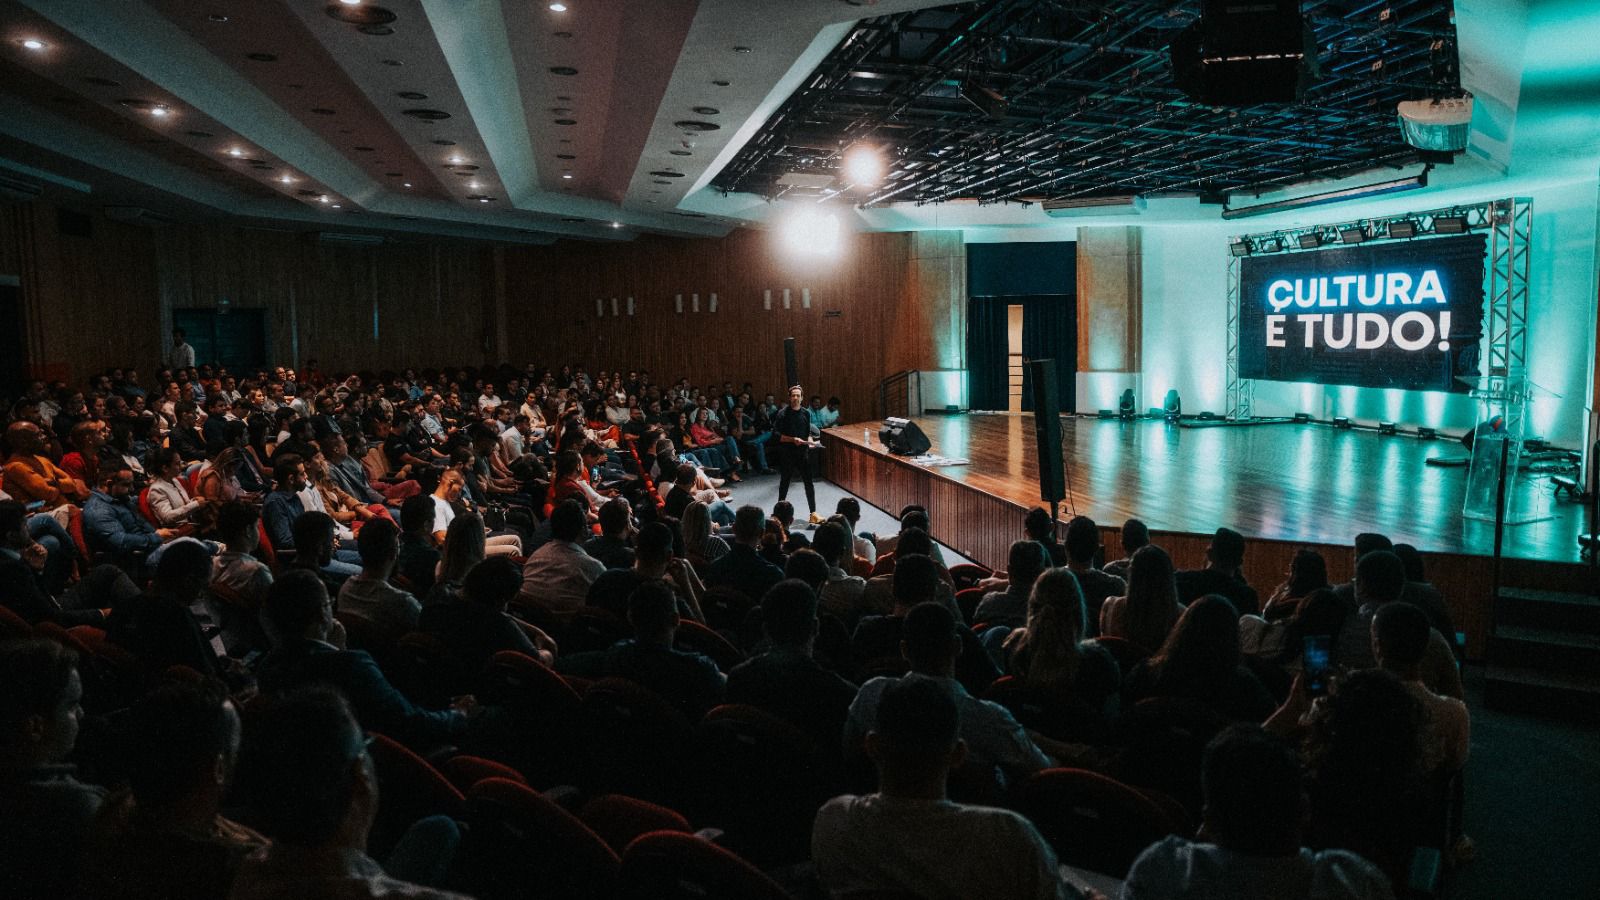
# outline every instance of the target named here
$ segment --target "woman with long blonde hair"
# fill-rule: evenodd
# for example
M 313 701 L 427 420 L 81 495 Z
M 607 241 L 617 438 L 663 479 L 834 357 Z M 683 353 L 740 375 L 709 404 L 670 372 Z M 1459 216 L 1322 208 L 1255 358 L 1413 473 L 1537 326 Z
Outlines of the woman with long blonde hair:
M 1103 711 L 1107 700 L 1116 694 L 1120 686 L 1120 672 L 1114 658 L 1096 643 L 1084 640 L 1087 628 L 1085 600 L 1076 576 L 1068 567 L 1049 568 L 1035 580 L 1029 598 L 1027 624 L 1007 636 L 1003 645 L 1009 673 L 1033 687 L 1040 687 L 1075 697 L 1098 711 Z

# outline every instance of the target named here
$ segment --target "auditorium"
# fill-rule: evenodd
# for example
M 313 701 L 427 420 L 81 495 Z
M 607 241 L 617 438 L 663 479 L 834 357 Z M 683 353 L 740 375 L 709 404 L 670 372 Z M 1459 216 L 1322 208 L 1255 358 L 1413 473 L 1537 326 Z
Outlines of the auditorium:
M 1562 0 L 0 0 L 0 896 L 78 900 L 968 900 L 1453 900 L 1595 896 L 1599 889 L 1600 632 L 1600 3 Z

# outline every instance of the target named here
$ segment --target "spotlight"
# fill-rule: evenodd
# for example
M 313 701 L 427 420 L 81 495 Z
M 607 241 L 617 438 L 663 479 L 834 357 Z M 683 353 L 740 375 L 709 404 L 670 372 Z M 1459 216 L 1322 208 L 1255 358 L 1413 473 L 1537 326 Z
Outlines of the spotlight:
M 1378 433 L 1382 435 L 1397 435 L 1397 426 L 1395 422 L 1384 421 L 1380 421 L 1378 428 Z
M 1274 253 L 1281 252 L 1282 248 L 1282 244 L 1280 239 L 1275 237 L 1260 241 L 1257 245 L 1258 252 L 1265 253 Z
M 227 151 L 229 156 L 237 158 L 243 156 L 243 151 L 238 148 L 233 148 Z
M 1118 412 L 1120 417 L 1124 419 L 1132 419 L 1135 414 L 1135 397 L 1132 389 L 1126 389 L 1121 396 L 1119 400 Z
M 29 39 L 24 39 L 19 42 L 23 48 L 33 51 L 39 51 L 45 49 L 48 45 L 43 41 L 31 38 Z
M 1418 427 L 1417 432 L 1418 439 L 1425 440 L 1432 440 L 1437 438 L 1438 434 L 1436 429 L 1431 427 Z
M 573 178 L 573 175 L 570 173 L 564 173 L 561 177 L 565 180 L 569 180 Z
M 807 204 L 787 213 L 779 224 L 779 236 L 784 246 L 793 254 L 803 256 L 831 256 L 840 249 L 843 229 L 839 215 L 831 209 L 813 204 Z
M 610 226 L 614 229 L 618 229 L 622 228 L 622 224 L 617 221 L 613 221 Z
M 565 12 L 568 8 L 566 4 L 559 2 L 553 2 L 548 5 L 548 9 L 553 12 Z
M 1309 424 L 1312 419 L 1310 413 L 1298 412 L 1293 415 L 1293 421 L 1297 424 Z
M 1341 229 L 1339 232 L 1340 241 L 1344 244 L 1358 244 L 1363 242 L 1368 238 L 1364 229 L 1359 225 Z
M 1403 239 L 1414 238 L 1417 233 L 1417 226 L 1414 221 L 1406 219 L 1391 221 L 1388 228 L 1389 237 Z
M 356 6 L 361 4 L 364 0 L 339 0 L 343 5 L 352 6 Z
M 327 195 L 323 195 L 319 197 L 319 202 L 325 204 L 330 203 L 330 199 Z
M 1249 256 L 1251 251 L 1250 244 L 1246 241 L 1241 240 L 1239 241 L 1231 242 L 1229 248 L 1231 255 L 1235 257 L 1244 257 Z
M 157 105 L 150 108 L 149 113 L 155 117 L 164 117 L 168 115 L 170 111 L 166 106 Z
M 1310 232 L 1299 235 L 1297 239 L 1300 249 L 1315 249 L 1321 246 L 1322 240 L 1319 234 L 1315 232 Z
M 1171 389 L 1166 393 L 1163 404 L 1162 412 L 1165 418 L 1169 421 L 1177 421 L 1181 416 L 1181 399 L 1177 389 Z
M 845 174 L 852 184 L 870 187 L 880 183 L 884 175 L 885 165 L 883 154 L 878 148 L 867 145 L 856 145 L 845 153 L 842 160 L 842 166 Z
M 287 185 L 293 182 L 293 178 L 288 175 L 284 175 L 279 178 L 280 183 Z
M 1350 419 L 1344 416 L 1337 416 L 1333 421 L 1333 427 L 1342 430 L 1349 430 L 1352 426 Z
M 1469 230 L 1466 216 L 1448 216 L 1446 217 L 1436 217 L 1434 221 L 1434 231 L 1439 234 L 1464 234 Z
M 406 182 L 404 184 L 403 182 L 403 187 L 407 188 L 411 188 L 413 187 L 412 183 Z

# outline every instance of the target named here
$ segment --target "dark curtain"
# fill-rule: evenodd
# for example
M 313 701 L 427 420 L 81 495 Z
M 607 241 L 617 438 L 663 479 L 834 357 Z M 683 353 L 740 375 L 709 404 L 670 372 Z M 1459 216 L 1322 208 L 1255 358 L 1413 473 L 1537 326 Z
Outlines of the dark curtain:
M 1054 359 L 1059 413 L 1075 413 L 1075 387 L 1077 336 L 1075 295 L 1054 294 L 1007 298 L 1010 303 L 1020 303 L 1023 307 L 1022 351 L 1025 360 Z M 1029 412 L 1034 409 L 1030 368 L 1024 367 L 1022 409 Z
M 970 297 L 968 311 L 967 352 L 970 409 L 1005 410 L 1008 405 L 1008 333 L 1007 310 L 1011 297 Z

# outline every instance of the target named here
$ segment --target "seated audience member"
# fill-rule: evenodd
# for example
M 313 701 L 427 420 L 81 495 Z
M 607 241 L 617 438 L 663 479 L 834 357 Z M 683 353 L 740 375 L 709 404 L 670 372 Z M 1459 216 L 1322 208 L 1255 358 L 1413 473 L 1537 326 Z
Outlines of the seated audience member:
M 176 424 L 169 436 L 169 447 L 178 452 L 185 463 L 202 462 L 206 456 L 206 438 L 198 423 L 199 410 L 193 401 L 183 401 L 175 405 Z
M 246 489 L 240 478 L 243 456 L 239 448 L 230 440 L 218 447 L 207 462 L 202 465 L 195 475 L 194 499 L 203 499 L 213 505 L 239 500 L 256 501 L 256 496 Z M 242 426 L 243 423 L 229 423 Z
M 628 621 L 634 635 L 606 649 L 557 658 L 557 669 L 563 673 L 588 678 L 621 677 L 634 682 L 660 695 L 681 710 L 690 721 L 695 721 L 723 699 L 726 679 L 713 661 L 701 654 L 674 649 L 673 643 L 680 620 L 676 596 L 669 586 L 659 581 L 648 581 L 636 588 L 628 602 Z
M 432 496 L 418 495 L 406 498 L 400 512 L 400 546 L 395 568 L 396 577 L 414 596 L 425 597 L 431 592 L 436 576 L 436 569 L 440 561 L 440 553 L 433 540 L 432 525 L 434 512 Z
M 827 565 L 827 577 L 818 594 L 819 609 L 835 616 L 848 628 L 853 628 L 863 613 L 862 598 L 866 585 L 865 578 L 850 573 L 845 567 L 850 561 L 851 536 L 843 516 L 837 516 L 824 523 L 816 529 L 811 549 L 817 553 Z
M 87 900 L 153 900 L 164 897 L 225 900 L 242 859 L 267 843 L 265 837 L 219 814 L 233 776 L 241 735 L 240 717 L 220 685 L 209 682 L 200 685 L 178 684 L 160 688 L 134 704 L 127 721 L 129 789 L 108 798 L 93 830 L 77 895 Z
M 812 656 L 819 629 L 818 604 L 814 592 L 798 579 L 787 579 L 773 586 L 763 596 L 760 607 L 763 630 L 770 644 L 768 651 L 744 661 L 727 674 L 727 702 L 752 705 L 802 727 L 825 751 L 836 749 L 850 706 L 856 696 L 857 686 L 819 665 Z
M 1049 553 L 1050 567 L 1066 566 L 1067 562 L 1066 548 L 1056 537 L 1055 523 L 1047 511 L 1039 507 L 1034 507 L 1025 515 L 1023 524 L 1025 537 L 1040 544 Z
M 877 560 L 877 550 L 875 542 L 864 534 L 858 532 L 861 515 L 861 504 L 855 497 L 841 497 L 836 506 L 836 515 L 843 516 L 846 520 L 846 531 L 852 538 L 852 552 L 855 559 L 859 560 L 869 569 Z
M 753 601 L 759 601 L 772 586 L 783 579 L 783 570 L 759 556 L 759 545 L 765 519 L 761 508 L 747 505 L 739 508 L 735 515 L 733 534 L 734 543 L 727 553 L 706 568 L 705 583 L 711 587 L 732 587 Z
M 21 420 L 12 423 L 6 430 L 6 443 L 11 449 L 1 472 L 7 494 L 25 505 L 36 502 L 42 503 L 45 510 L 51 510 L 69 503 L 85 502 L 91 494 L 91 486 L 73 477 L 50 460 L 47 455 L 49 444 L 44 430 L 36 422 Z M 102 483 L 106 473 L 101 471 Z
M 68 627 L 79 624 L 101 625 L 104 617 L 100 609 L 65 609 L 45 588 L 41 574 L 47 563 L 48 551 L 29 534 L 27 513 L 22 504 L 12 500 L 0 501 L 0 603 L 30 624 L 52 620 Z
M 1107 597 L 1125 595 L 1127 586 L 1123 578 L 1111 575 L 1094 567 L 1094 559 L 1101 549 L 1099 528 L 1094 521 L 1085 516 L 1076 516 L 1067 524 L 1065 546 L 1068 558 L 1067 567 L 1073 571 L 1082 590 L 1090 622 L 1098 624 L 1100 611 Z
M 610 612 L 620 620 L 627 618 L 628 600 L 640 585 L 649 582 L 663 582 L 673 589 L 677 597 L 680 615 L 704 622 L 699 599 L 705 590 L 698 577 L 685 560 L 673 556 L 674 537 L 670 527 L 660 522 L 646 522 L 640 530 L 636 542 L 636 556 L 632 569 L 608 569 L 595 580 L 586 596 L 585 605 Z
M 1028 614 L 1024 627 L 1011 631 L 1006 637 L 1003 647 L 1008 672 L 1031 687 L 1047 689 L 1059 695 L 1077 698 L 1095 711 L 1105 712 L 1109 701 L 1116 694 L 1121 682 L 1121 673 L 1115 658 L 1095 642 L 1085 640 L 1087 615 L 1077 576 L 1067 568 L 1050 568 L 1035 580 L 1027 606 Z
M 952 692 L 936 680 L 911 676 L 881 684 L 864 726 L 864 748 L 878 771 L 878 793 L 834 797 L 817 812 L 812 839 L 812 856 L 819 879 L 832 896 L 905 895 L 940 900 L 983 897 L 1023 900 L 1057 900 L 1078 895 L 1064 883 L 1053 851 L 1029 820 L 1012 811 L 951 802 L 946 793 L 948 775 L 967 761 L 973 726 L 967 715 L 978 702 Z M 929 604 L 922 608 L 947 617 L 945 610 Z
M 343 434 L 335 432 L 325 436 L 321 442 L 328 475 L 334 485 L 363 505 L 398 503 L 417 493 L 419 489 L 415 482 L 408 482 L 410 488 L 404 488 L 398 485 L 388 486 L 388 490 L 380 491 L 371 484 L 362 465 L 350 452 L 348 439 Z
M 81 718 L 82 683 L 77 668 L 77 655 L 57 642 L 46 640 L 12 640 L 0 642 L 0 870 L 4 875 L 4 894 L 19 898 L 66 897 L 90 826 L 106 795 L 102 789 L 76 780 L 76 768 L 66 762 L 76 746 Z
M 591 586 L 607 569 L 604 564 L 585 553 L 579 542 L 587 532 L 587 519 L 582 505 L 577 500 L 569 499 L 559 504 L 550 516 L 551 539 L 529 556 L 523 568 L 523 586 L 517 601 L 519 605 L 535 607 L 558 619 L 567 619 L 583 607 Z
M 1427 616 L 1431 626 L 1447 639 L 1459 662 L 1464 661 L 1464 645 L 1456 639 L 1457 633 L 1448 605 L 1436 587 L 1428 582 L 1423 557 L 1412 544 L 1398 543 L 1391 549 L 1401 560 L 1406 573 L 1406 584 L 1402 594 L 1402 599 L 1421 609 Z
M 466 485 L 465 477 L 459 469 L 451 468 L 441 474 L 438 485 L 432 496 L 435 513 L 432 529 L 436 542 L 442 545 L 451 522 L 460 514 L 467 511 L 465 505 L 458 511 Z M 522 556 L 522 546 L 520 538 L 513 534 L 485 536 L 485 551 L 487 555 Z
M 635 532 L 631 506 L 628 500 L 619 497 L 607 500 L 599 509 L 598 517 L 601 533 L 586 540 L 583 545 L 584 552 L 601 562 L 609 569 L 626 569 L 632 567 L 634 560 L 634 550 L 630 543 Z
M 1268 621 L 1275 621 L 1293 615 L 1299 607 L 1301 601 L 1314 591 L 1329 588 L 1325 561 L 1321 554 L 1311 549 L 1297 550 L 1292 560 L 1285 581 L 1275 588 L 1261 612 L 1260 617 Z
M 251 720 L 241 758 L 241 775 L 261 816 L 261 827 L 272 842 L 243 860 L 236 878 L 230 900 L 297 900 L 313 898 L 380 898 L 416 900 L 466 900 L 460 896 L 406 882 L 403 876 L 431 878 L 446 870 L 459 840 L 459 829 L 445 817 L 429 817 L 413 825 L 392 854 L 388 871 L 365 853 L 380 801 L 378 782 L 363 732 L 345 698 L 326 690 L 304 692 L 265 705 Z
M 153 452 L 145 467 L 150 476 L 148 501 L 158 527 L 175 528 L 191 523 L 191 517 L 209 503 L 203 498 L 192 498 L 181 480 L 185 463 L 176 450 L 166 449 Z
M 1394 674 L 1420 703 L 1423 711 L 1422 734 L 1422 759 L 1426 771 L 1456 771 L 1465 765 L 1470 745 L 1470 721 L 1467 707 L 1460 699 L 1437 695 L 1420 678 L 1421 665 L 1430 643 L 1430 626 L 1425 612 L 1409 603 L 1398 602 L 1384 605 L 1374 615 L 1372 621 L 1372 650 L 1379 668 Z
M 332 603 L 322 582 L 312 571 L 295 570 L 284 573 L 270 590 L 265 615 L 273 633 L 274 649 L 263 658 L 257 674 L 263 694 L 283 693 L 319 683 L 336 689 L 347 699 L 363 726 L 423 750 L 460 739 L 468 732 L 469 718 L 481 711 L 474 701 L 466 697 L 447 710 L 431 711 L 418 708 L 394 687 L 365 650 L 340 649 L 327 641 L 334 623 Z
M 1303 734 L 1302 758 L 1308 761 L 1309 825 L 1306 840 L 1308 847 L 1346 849 L 1377 865 L 1395 884 L 1403 884 L 1417 836 L 1423 802 L 1424 766 L 1420 744 L 1424 710 L 1415 696 L 1392 672 L 1366 668 L 1334 681 L 1328 695 L 1312 703 L 1298 678 L 1289 698 L 1264 726 L 1269 731 L 1287 735 Z
M 287 553 L 294 550 L 294 523 L 305 510 L 299 495 L 307 485 L 304 465 L 301 458 L 293 454 L 282 454 L 274 458 L 273 469 L 274 488 L 264 496 L 262 507 L 262 519 L 267 536 L 276 552 Z
M 879 539 L 877 545 L 878 556 L 896 551 L 900 540 L 910 530 L 919 530 L 931 537 L 931 519 L 926 509 L 919 506 L 909 506 L 901 511 L 899 534 Z M 939 565 L 942 570 L 947 568 L 942 552 L 935 543 L 930 554 Z
M 851 649 L 856 659 L 864 663 L 887 658 L 899 658 L 902 654 L 902 633 L 905 617 L 914 606 L 931 599 L 945 607 L 955 622 L 963 622 L 953 602 L 939 599 L 939 589 L 943 584 L 938 577 L 938 565 L 925 555 L 913 554 L 902 557 L 897 552 L 890 613 L 882 616 L 864 615 L 851 635 Z M 969 691 L 979 694 L 1001 675 L 976 636 L 963 623 L 956 629 L 964 646 L 956 665 L 956 676 Z M 909 568 L 901 568 L 909 561 Z
M 148 670 L 160 672 L 173 665 L 184 665 L 204 676 L 220 675 L 216 651 L 207 639 L 191 607 L 203 596 L 210 581 L 212 566 L 211 554 L 206 545 L 193 540 L 176 541 L 161 554 L 149 593 L 116 606 L 107 622 L 107 638 L 135 654 Z
M 815 594 L 819 594 L 827 582 L 828 572 L 827 564 L 820 555 L 810 548 L 802 548 L 789 556 L 784 567 L 784 578 L 798 580 L 806 584 Z
M 62 457 L 59 468 L 86 485 L 98 484 L 99 453 L 107 442 L 109 430 L 105 423 L 100 421 L 86 420 L 75 424 L 70 433 L 69 442 L 73 449 Z
M 307 569 L 318 573 L 335 593 L 347 579 L 360 574 L 360 566 L 335 557 L 346 552 L 337 549 L 338 541 L 335 521 L 325 512 L 308 511 L 300 514 L 292 524 L 291 534 L 295 551 L 290 567 Z
M 553 661 L 554 643 L 530 625 L 520 623 L 506 612 L 507 604 L 517 595 L 522 583 L 521 572 L 514 562 L 501 556 L 481 561 L 469 571 L 464 581 L 460 598 L 433 604 L 422 610 L 418 629 L 438 638 L 467 669 L 478 672 L 498 650 L 512 650 L 536 658 L 548 665 Z
M 894 591 L 893 587 L 899 561 L 902 557 L 916 555 L 926 556 L 935 562 L 935 578 L 937 582 L 932 596 L 920 599 L 933 599 L 947 606 L 958 619 L 963 620 L 960 611 L 954 599 L 954 590 L 949 578 L 948 571 L 935 555 L 937 547 L 927 533 L 919 528 L 909 528 L 902 532 L 896 544 L 895 561 L 895 570 L 868 579 L 862 595 L 863 614 L 880 614 L 887 611 L 892 604 Z
M 438 560 L 434 574 L 434 584 L 427 597 L 424 606 L 461 599 L 466 574 L 485 558 L 485 530 L 477 514 L 469 512 L 456 517 L 447 529 L 446 537 L 438 554 Z
M 695 501 L 697 492 L 695 487 L 697 470 L 692 464 L 685 462 L 678 465 L 673 477 L 673 486 L 665 498 L 664 512 L 674 518 L 681 518 L 690 503 Z
M 372 622 L 381 632 L 394 639 L 416 628 L 422 605 L 412 594 L 388 583 L 399 553 L 398 528 L 389 519 L 374 519 L 365 525 L 356 540 L 362 560 L 362 572 L 345 581 L 338 594 L 339 611 L 358 616 Z
M 809 540 L 802 532 L 794 529 L 795 515 L 795 507 L 790 501 L 781 500 L 774 504 L 771 518 L 777 520 L 781 524 L 783 534 L 782 549 L 784 553 L 792 553 L 798 550 L 809 546 Z
M 684 557 L 699 570 L 703 570 L 727 555 L 729 551 L 728 543 L 713 532 L 713 525 L 709 515 L 709 509 L 706 504 L 696 501 L 686 507 L 680 520 L 679 526 L 684 545 Z
M 1155 545 L 1148 545 L 1135 552 L 1127 571 L 1128 592 L 1123 597 L 1109 597 L 1102 606 L 1098 634 L 1121 638 L 1149 651 L 1161 647 L 1183 610 L 1179 602 L 1172 561 L 1166 551 Z
M 1047 550 L 1036 541 L 1030 539 L 1013 542 L 1008 555 L 1006 588 L 1002 591 L 992 591 L 986 594 L 977 606 L 973 618 L 974 627 L 981 623 L 990 627 L 1016 628 L 1022 626 L 1027 619 L 1029 598 L 1035 581 L 1051 564 Z
M 1131 670 L 1124 682 L 1124 700 L 1128 705 L 1153 696 L 1181 697 L 1203 702 L 1227 718 L 1259 723 L 1271 715 L 1276 705 L 1270 694 L 1253 673 L 1241 664 L 1236 613 L 1228 599 L 1210 594 L 1192 603 L 1184 612 L 1159 650 Z
M 1150 543 L 1149 530 L 1145 523 L 1138 519 L 1132 518 L 1126 520 L 1121 530 L 1121 546 L 1125 557 L 1107 563 L 1102 570 L 1110 575 L 1127 580 L 1129 568 L 1133 554 Z
M 1267 621 L 1259 616 L 1240 616 L 1239 627 L 1241 654 L 1279 665 L 1287 672 L 1297 672 L 1301 670 L 1305 639 L 1309 637 L 1327 637 L 1331 654 L 1336 654 L 1339 637 L 1349 610 L 1332 590 L 1324 588 L 1311 592 L 1301 599 L 1288 617 Z
M 1370 668 L 1377 663 L 1372 654 L 1371 621 L 1376 612 L 1388 603 L 1403 602 L 1407 585 L 1403 563 L 1392 551 L 1378 549 L 1359 558 L 1356 568 L 1353 593 L 1355 601 L 1340 633 L 1334 662 L 1348 669 Z M 1461 700 L 1464 695 L 1460 675 L 1450 641 L 1436 630 L 1431 629 L 1428 644 L 1419 669 L 1422 681 L 1436 694 Z
M 850 709 L 844 733 L 844 750 L 847 758 L 860 754 L 864 738 L 876 722 L 879 705 L 886 690 L 892 685 L 920 680 L 934 684 L 955 700 L 960 712 L 960 734 L 972 754 L 973 762 L 985 772 L 998 768 L 1000 783 L 1026 776 L 1052 764 L 1005 707 L 973 697 L 955 677 L 956 660 L 964 651 L 957 621 L 940 603 L 922 602 L 905 614 L 900 644 L 911 671 L 901 678 L 876 677 L 863 684 Z
M 259 615 L 273 580 L 270 567 L 255 557 L 259 538 L 259 510 L 248 503 L 234 501 L 222 505 L 218 512 L 217 531 L 224 548 L 213 557 L 209 590 L 219 614 L 222 637 L 231 655 L 241 656 L 250 650 L 266 650 L 265 636 L 259 624 Z
M 1125 900 L 1382 900 L 1393 897 L 1388 879 L 1370 863 L 1343 850 L 1314 850 L 1301 846 L 1307 808 L 1300 764 L 1291 745 L 1253 726 L 1235 725 L 1222 732 L 1206 747 L 1202 772 L 1205 817 L 1197 840 L 1172 835 L 1147 848 L 1131 867 L 1120 896 Z
M 1259 614 L 1260 604 L 1256 592 L 1245 581 L 1242 570 L 1245 547 L 1243 535 L 1228 528 L 1218 528 L 1206 552 L 1207 565 L 1204 569 L 1179 571 L 1175 575 L 1179 601 L 1186 605 L 1205 595 L 1219 595 L 1228 599 L 1239 614 Z
M 124 467 L 109 465 L 101 469 L 102 485 L 92 493 L 83 508 L 82 514 L 85 537 L 91 551 L 109 553 L 122 568 L 137 572 L 141 567 L 140 560 L 162 546 L 164 542 L 181 536 L 185 531 L 178 528 L 155 528 L 136 510 L 132 496 L 134 488 L 132 472 Z

